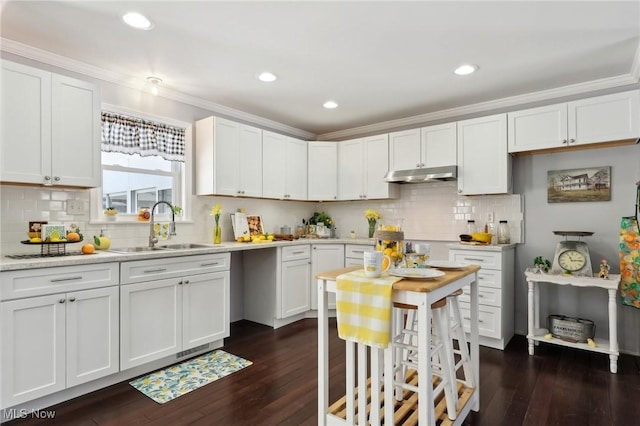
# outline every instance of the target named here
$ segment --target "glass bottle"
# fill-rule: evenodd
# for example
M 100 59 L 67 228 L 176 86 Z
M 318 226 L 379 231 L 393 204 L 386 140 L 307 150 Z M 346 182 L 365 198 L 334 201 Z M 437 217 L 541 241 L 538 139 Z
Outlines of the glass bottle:
M 467 234 L 470 235 L 477 232 L 476 223 L 475 225 L 475 220 L 468 220 L 467 223 Z
M 498 232 L 498 244 L 510 244 L 510 233 L 509 229 L 508 222 L 507 220 L 501 220 L 499 221 Z

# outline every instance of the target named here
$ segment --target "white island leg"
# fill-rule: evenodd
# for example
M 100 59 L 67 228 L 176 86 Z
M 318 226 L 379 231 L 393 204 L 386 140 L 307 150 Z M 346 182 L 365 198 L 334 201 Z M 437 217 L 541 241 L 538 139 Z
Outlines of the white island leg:
M 610 369 L 611 373 L 617 373 L 617 368 L 618 352 L 617 329 L 617 314 L 616 295 L 617 289 L 608 289 L 608 303 L 609 325 L 609 338 L 611 355 L 609 355 L 610 359 Z
M 318 425 L 326 425 L 326 415 L 328 407 L 329 392 L 328 391 L 328 297 L 326 290 L 326 280 L 317 280 L 318 286 L 318 358 Z

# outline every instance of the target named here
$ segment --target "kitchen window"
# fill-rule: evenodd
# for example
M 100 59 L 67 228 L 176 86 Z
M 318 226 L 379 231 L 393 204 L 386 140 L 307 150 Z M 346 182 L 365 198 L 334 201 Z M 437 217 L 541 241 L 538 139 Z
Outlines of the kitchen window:
M 92 190 L 93 220 L 102 221 L 102 212 L 110 206 L 119 212 L 118 222 L 135 222 L 139 209 L 150 208 L 158 201 L 165 201 L 183 208 L 183 215 L 189 215 L 188 207 L 191 182 L 187 170 L 191 169 L 191 125 L 162 117 L 153 117 L 112 106 L 103 106 L 102 143 L 102 187 Z M 170 209 L 164 203 L 156 207 L 155 214 L 170 214 Z M 172 132 L 167 136 L 162 136 L 160 132 Z

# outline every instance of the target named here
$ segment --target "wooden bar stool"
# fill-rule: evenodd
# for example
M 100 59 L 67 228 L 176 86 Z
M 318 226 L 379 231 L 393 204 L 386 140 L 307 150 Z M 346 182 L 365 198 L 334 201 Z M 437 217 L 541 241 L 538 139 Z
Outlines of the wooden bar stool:
M 443 298 L 431 305 L 432 315 L 432 368 L 434 376 L 438 377 L 439 381 L 434 390 L 434 404 L 443 392 L 446 405 L 448 418 L 455 421 L 457 412 L 457 385 L 454 355 L 452 341 L 449 334 L 449 312 L 447 306 L 447 299 Z M 420 371 L 418 363 L 417 332 L 418 328 L 416 310 L 415 306 L 394 303 L 394 320 L 395 328 L 392 341 L 395 361 L 394 374 L 394 385 L 396 400 L 403 400 L 403 389 L 418 393 L 418 387 L 414 384 L 406 382 L 410 375 L 410 370 Z M 425 378 L 418 376 L 418 380 L 433 380 L 433 378 Z

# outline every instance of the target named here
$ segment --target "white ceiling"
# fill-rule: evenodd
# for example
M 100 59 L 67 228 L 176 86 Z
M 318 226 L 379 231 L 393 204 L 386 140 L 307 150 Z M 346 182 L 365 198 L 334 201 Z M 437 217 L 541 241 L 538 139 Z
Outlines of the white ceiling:
M 162 77 L 162 95 L 193 103 L 225 107 L 262 117 L 315 135 L 336 136 L 359 127 L 499 100 L 542 92 L 550 97 L 582 90 L 637 83 L 640 72 L 640 1 L 509 1 L 495 2 L 423 1 L 295 2 L 273 1 L 249 2 L 187 1 L 119 2 L 113 1 L 2 1 L 1 34 L 4 47 L 15 42 L 76 60 L 145 87 L 147 75 Z M 122 23 L 121 15 L 128 10 L 142 12 L 156 24 L 150 31 L 133 30 Z M 466 78 L 454 75 L 451 70 L 463 62 L 478 64 L 480 71 Z M 255 80 L 257 72 L 269 70 L 280 78 L 268 85 Z M 329 98 L 339 103 L 339 109 L 327 110 L 321 106 Z

